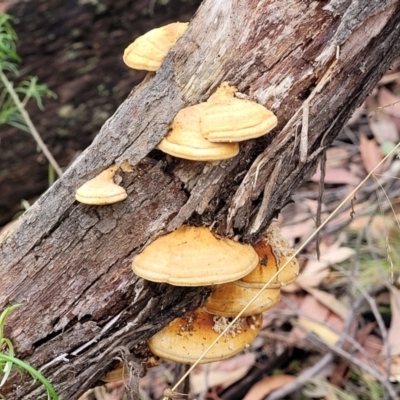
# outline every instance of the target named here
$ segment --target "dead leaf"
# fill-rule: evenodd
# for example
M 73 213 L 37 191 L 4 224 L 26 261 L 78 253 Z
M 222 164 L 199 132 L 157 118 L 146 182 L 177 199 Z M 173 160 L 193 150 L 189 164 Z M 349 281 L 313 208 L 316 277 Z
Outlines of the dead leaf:
M 321 255 L 321 261 L 328 263 L 329 265 L 338 264 L 342 263 L 350 258 L 355 254 L 355 250 L 347 247 L 340 247 L 332 246 L 326 253 Z
M 384 355 L 382 358 L 381 353 L 383 349 L 383 343 L 381 339 L 374 335 L 367 335 L 364 339 L 362 345 L 367 354 L 367 358 L 365 355 L 358 352 L 357 351 L 356 356 L 359 360 L 368 364 L 371 364 L 371 360 L 375 363 L 381 363 L 382 365 L 382 371 L 386 370 L 386 361 Z M 382 362 L 383 360 L 383 365 Z
M 249 370 L 254 365 L 256 358 L 255 353 L 247 353 L 222 361 L 213 363 L 208 366 L 204 365 L 199 365 L 197 369 L 190 374 L 191 393 L 196 394 L 200 393 L 206 389 L 206 380 L 208 388 L 219 386 L 225 388 L 236 382 L 245 376 Z M 210 370 L 207 372 L 207 367 Z
M 346 184 L 357 185 L 360 181 L 360 179 L 349 171 L 343 168 L 327 168 L 325 172 L 324 182 L 328 184 Z M 315 182 L 320 182 L 321 172 L 319 168 L 313 176 L 312 176 L 311 180 Z
M 400 357 L 398 356 L 391 358 L 391 373 L 390 378 L 391 382 L 400 382 Z
M 375 139 L 369 140 L 366 137 L 363 133 L 360 133 L 360 151 L 364 167 L 368 173 L 372 171 L 381 160 L 382 160 L 383 156 L 382 152 Z M 378 174 L 384 171 L 383 165 L 378 170 L 374 171 Z
M 323 261 L 319 261 L 315 259 L 309 259 L 297 279 L 295 284 L 301 287 L 306 286 L 312 287 L 316 287 L 320 285 L 323 280 L 328 276 L 330 272 L 328 267 L 329 267 L 328 263 Z
M 296 377 L 289 375 L 275 375 L 277 376 L 266 377 L 257 382 L 249 391 L 246 395 L 243 400 L 262 400 L 263 398 L 274 390 L 278 389 L 283 386 L 293 381 Z
M 353 219 L 349 226 L 349 229 L 355 231 L 360 231 L 365 228 L 368 223 L 368 231 L 372 236 L 377 237 L 384 237 L 388 235 L 388 231 L 394 224 L 394 219 L 390 217 L 381 215 L 374 215 L 372 219 L 369 215 L 362 215 Z
M 392 286 L 391 295 L 391 323 L 388 334 L 388 339 L 390 347 L 390 352 L 392 356 L 396 356 L 400 355 L 400 333 L 399 335 L 400 329 L 400 291 L 393 287 Z
M 380 144 L 386 142 L 397 143 L 399 139 L 398 131 L 396 125 L 392 121 L 389 115 L 386 114 L 385 110 L 380 109 L 378 104 L 371 95 L 366 101 L 369 114 L 369 126 L 376 140 Z
M 352 210 L 346 210 L 342 212 L 335 217 L 335 223 L 340 226 L 342 224 L 346 224 L 350 222 L 351 220 L 350 212 L 354 210 L 354 214 L 353 219 L 355 215 L 356 216 L 367 209 L 367 208 L 371 206 L 371 204 L 367 202 L 356 204 L 352 207 Z M 348 194 L 346 193 L 342 196 L 344 197 Z
M 324 341 L 331 344 L 335 344 L 341 337 L 329 327 L 321 323 L 309 320 L 300 316 L 298 319 L 298 324 L 303 327 L 307 329 L 308 331 L 312 332 L 318 336 Z
M 299 309 L 303 318 L 307 318 L 308 316 L 314 319 L 312 320 L 320 321 L 324 324 L 329 315 L 329 310 L 312 296 L 307 294 L 303 299 Z M 302 340 L 307 337 L 307 333 L 302 329 L 296 327 L 292 329 L 289 335 L 295 339 Z
M 379 105 L 384 111 L 387 114 L 400 118 L 400 98 L 384 87 L 381 87 L 379 91 L 378 97 L 378 101 Z
M 326 166 L 328 169 L 333 168 L 337 168 L 342 167 L 347 165 L 347 164 L 350 160 L 351 155 L 351 151 L 346 147 L 331 147 L 327 149 L 326 154 Z
M 284 226 L 281 228 L 281 232 L 284 237 L 289 241 L 294 239 L 301 238 L 305 236 L 309 236 L 315 229 L 315 222 L 310 216 L 308 219 L 300 223 L 291 225 Z
M 302 288 L 309 293 L 322 304 L 335 314 L 339 316 L 344 320 L 346 320 L 348 313 L 348 307 L 333 295 L 324 291 L 306 286 L 305 284 Z
M 384 75 L 378 83 L 379 86 L 394 82 L 400 79 L 400 72 L 394 72 L 396 73 L 386 74 Z

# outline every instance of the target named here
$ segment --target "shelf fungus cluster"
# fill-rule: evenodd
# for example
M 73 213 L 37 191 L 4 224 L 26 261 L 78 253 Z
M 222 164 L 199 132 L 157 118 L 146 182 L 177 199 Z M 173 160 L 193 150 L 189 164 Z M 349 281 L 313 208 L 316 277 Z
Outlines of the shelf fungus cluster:
M 150 350 L 159 357 L 184 363 L 194 363 L 218 336 L 225 326 L 230 322 L 230 318 L 236 317 L 270 279 L 271 283 L 246 310 L 227 334 L 223 336 L 201 362 L 210 362 L 228 358 L 246 348 L 256 336 L 261 326 L 262 320 L 261 313 L 270 308 L 280 300 L 280 287 L 295 281 L 300 269 L 295 258 L 275 278 L 271 279 L 294 252 L 280 234 L 278 228 L 271 226 L 257 245 L 253 247 L 227 238 L 218 237 L 205 227 L 183 226 L 175 231 L 155 240 L 133 259 L 132 266 L 134 273 L 145 279 L 156 282 L 164 282 L 179 286 L 205 286 L 212 285 L 214 289 L 204 306 L 176 319 L 150 339 L 148 343 Z
M 180 110 L 173 121 L 167 134 L 156 147 L 162 151 L 173 156 L 186 159 L 200 161 L 218 161 L 236 156 L 239 152 L 239 142 L 263 136 L 277 126 L 277 117 L 269 110 L 260 104 L 247 100 L 235 98 L 234 94 L 237 90 L 234 86 L 230 86 L 227 82 L 223 82 L 214 94 L 205 102 Z
M 277 118 L 272 111 L 257 103 L 235 97 L 236 87 L 230 86 L 227 82 L 223 82 L 213 95 L 206 101 L 180 110 L 169 127 L 169 131 L 156 147 L 160 150 L 175 157 L 196 161 L 219 161 L 236 156 L 239 152 L 239 142 L 263 136 L 277 126 Z M 130 68 L 152 71 L 157 71 L 169 51 L 188 28 L 188 23 L 176 22 L 150 31 L 138 38 L 125 49 L 123 60 Z M 83 185 L 76 191 L 76 200 L 86 204 L 97 205 L 108 205 L 124 200 L 127 196 L 126 191 L 112 181 L 117 167 L 113 165 L 96 177 Z
M 205 102 L 180 110 L 171 124 L 168 134 L 158 145 L 158 149 L 175 157 L 198 161 L 218 161 L 236 156 L 239 152 L 239 142 L 264 135 L 277 126 L 277 118 L 273 113 L 263 106 L 252 101 L 235 98 L 236 87 L 224 82 L 210 98 Z M 150 31 L 138 38 L 125 49 L 123 60 L 131 68 L 150 71 L 158 70 L 167 53 L 187 30 L 189 24 L 176 22 Z

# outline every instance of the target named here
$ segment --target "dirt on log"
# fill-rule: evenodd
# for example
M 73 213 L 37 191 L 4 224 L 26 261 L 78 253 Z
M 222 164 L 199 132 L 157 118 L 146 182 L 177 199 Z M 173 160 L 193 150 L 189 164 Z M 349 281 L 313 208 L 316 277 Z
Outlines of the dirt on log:
M 151 29 L 175 21 L 189 21 L 199 5 L 201 0 L 171 0 L 167 2 L 140 0 L 117 1 L 113 0 L 92 1 L 78 0 L 41 0 L 13 1 L 14 5 L 10 5 L 6 11 L 13 16 L 13 25 L 18 35 L 17 50 L 22 59 L 20 69 L 24 77 L 37 75 L 40 83 L 46 83 L 57 95 L 57 99 L 44 99 L 45 110 L 41 111 L 33 104 L 29 104 L 29 112 L 43 139 L 60 165 L 65 168 L 81 151 L 88 147 L 106 119 L 110 117 L 136 84 L 144 78 L 145 72 L 128 69 L 122 61 L 122 54 L 125 47 L 138 36 Z M 0 226 L 10 221 L 14 214 L 21 210 L 21 199 L 32 201 L 48 188 L 48 163 L 42 153 L 38 152 L 36 143 L 28 133 L 3 125 L 0 134 L 1 141 L 0 174 Z
M 172 50 L 157 73 L 148 75 L 104 125 L 92 144 L 51 188 L 45 193 L 4 237 L 0 249 L 2 276 L 0 283 L 0 308 L 17 303 L 23 304 L 9 318 L 5 335 L 15 343 L 18 356 L 41 369 L 55 386 L 62 399 L 76 399 L 105 372 L 115 356 L 131 351 L 140 359 L 145 340 L 175 317 L 201 304 L 209 288 L 181 288 L 146 282 L 133 275 L 130 266 L 132 257 L 157 236 L 173 230 L 184 223 L 211 226 L 218 234 L 253 243 L 276 214 L 290 201 L 291 192 L 314 171 L 320 156 L 400 52 L 400 2 L 387 0 L 378 3 L 367 1 L 240 0 L 233 2 L 205 1 L 200 7 L 187 32 Z M 181 108 L 205 100 L 222 81 L 228 81 L 249 97 L 273 110 L 279 118 L 279 126 L 265 137 L 243 143 L 238 157 L 221 162 L 205 163 L 180 160 L 166 156 L 153 148 L 167 132 L 171 121 Z M 126 160 L 133 168 L 133 172 L 119 173 L 129 196 L 124 202 L 104 207 L 85 206 L 74 201 L 75 189 L 114 162 L 121 164 Z M 44 399 L 43 388 L 16 374 L 3 393 L 8 399 Z

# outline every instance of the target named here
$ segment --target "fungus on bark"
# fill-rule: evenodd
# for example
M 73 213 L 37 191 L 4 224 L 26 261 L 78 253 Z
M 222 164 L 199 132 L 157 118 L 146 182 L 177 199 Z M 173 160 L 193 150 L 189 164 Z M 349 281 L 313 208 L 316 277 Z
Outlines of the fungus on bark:
M 145 279 L 156 282 L 164 282 L 179 286 L 205 286 L 234 281 L 246 275 L 257 266 L 259 258 L 257 254 L 251 246 L 239 243 L 227 238 L 216 237 L 207 227 L 183 226 L 173 232 L 158 238 L 148 246 L 139 254 L 134 257 L 132 264 L 133 271 L 139 276 Z
M 237 142 L 259 137 L 267 133 L 277 126 L 277 118 L 272 111 L 261 105 L 252 101 L 237 98 L 233 97 L 238 88 L 229 85 L 227 82 L 223 82 L 217 90 L 207 101 L 208 107 L 201 112 L 200 121 L 202 134 L 208 140 L 214 142 Z
M 207 312 L 211 314 L 227 317 L 236 317 L 253 298 L 259 291 L 259 289 L 245 286 L 238 286 L 237 281 L 218 285 L 208 298 L 203 308 Z M 280 299 L 280 289 L 265 289 L 260 294 L 248 307 L 244 313 L 240 316 L 244 317 L 260 313 L 269 309 L 277 303 Z
M 148 340 L 148 345 L 150 350 L 156 355 L 161 358 L 182 363 L 194 363 L 214 341 L 228 324 L 229 320 L 225 318 L 212 315 L 199 308 L 189 312 L 183 317 L 177 318 Z M 222 360 L 230 357 L 238 353 L 248 346 L 254 339 L 257 335 L 262 325 L 262 315 L 258 314 L 245 318 L 240 318 L 225 335 L 221 337 L 218 341 L 201 360 L 200 363 L 207 363 Z
M 233 157 L 237 155 L 239 151 L 239 145 L 236 143 L 213 143 L 204 138 L 200 129 L 200 113 L 207 107 L 207 103 L 203 103 L 188 107 L 179 111 L 172 122 L 169 133 L 161 141 L 157 147 L 164 152 L 173 156 L 186 159 L 198 161 L 214 161 L 221 160 Z
M 271 225 L 266 232 L 257 243 L 253 246 L 259 257 L 260 261 L 255 269 L 235 283 L 239 285 L 247 287 L 260 288 L 264 286 L 271 278 L 293 255 L 295 251 L 283 237 L 278 227 Z M 267 288 L 277 288 L 288 285 L 296 280 L 299 273 L 299 265 L 297 259 L 293 258 L 279 273 L 271 282 Z
M 76 190 L 75 196 L 76 200 L 82 203 L 90 205 L 107 205 L 122 201 L 127 198 L 127 193 L 124 188 L 114 183 L 113 179 L 118 168 L 116 165 L 112 165 L 94 178 L 85 183 Z
M 176 42 L 186 31 L 189 24 L 185 23 L 176 22 L 151 30 L 138 38 L 125 49 L 123 57 L 125 64 L 134 69 L 152 71 L 157 71 L 169 50 L 174 46 Z

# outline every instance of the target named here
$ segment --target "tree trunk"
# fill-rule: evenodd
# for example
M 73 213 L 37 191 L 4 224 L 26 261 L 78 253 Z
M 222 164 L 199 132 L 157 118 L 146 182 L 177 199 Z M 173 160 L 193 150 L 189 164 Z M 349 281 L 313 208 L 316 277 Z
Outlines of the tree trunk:
M 17 303 L 24 304 L 9 317 L 6 334 L 16 345 L 18 356 L 41 369 L 55 386 L 62 399 L 76 399 L 101 376 L 114 357 L 123 350 L 134 351 L 139 360 L 143 342 L 173 318 L 200 304 L 209 292 L 209 288 L 185 288 L 146 282 L 133 275 L 130 266 L 132 257 L 157 236 L 175 229 L 184 223 L 210 226 L 221 235 L 238 237 L 245 242 L 254 242 L 282 207 L 290 200 L 291 192 L 314 172 L 319 157 L 390 65 L 400 48 L 400 1 L 337 0 L 325 1 L 236 0 L 229 2 L 206 0 L 199 9 L 188 31 L 169 54 L 157 74 L 149 74 L 105 124 L 93 143 L 52 187 L 40 198 L 3 239 L 1 250 L 0 308 Z M 228 81 L 252 99 L 272 109 L 279 118 L 279 127 L 267 136 L 243 143 L 239 156 L 222 162 L 206 163 L 172 159 L 153 149 L 168 130 L 168 125 L 181 108 L 205 100 L 222 81 Z M 75 189 L 114 162 L 120 164 L 126 160 L 134 167 L 132 172 L 121 173 L 122 183 L 129 195 L 126 201 L 110 206 L 96 207 L 79 204 L 73 200 Z M 43 399 L 43 389 L 25 376 L 7 385 L 4 395 L 9 399 Z M 300 141 L 301 124 L 305 126 L 308 115 L 307 140 Z

